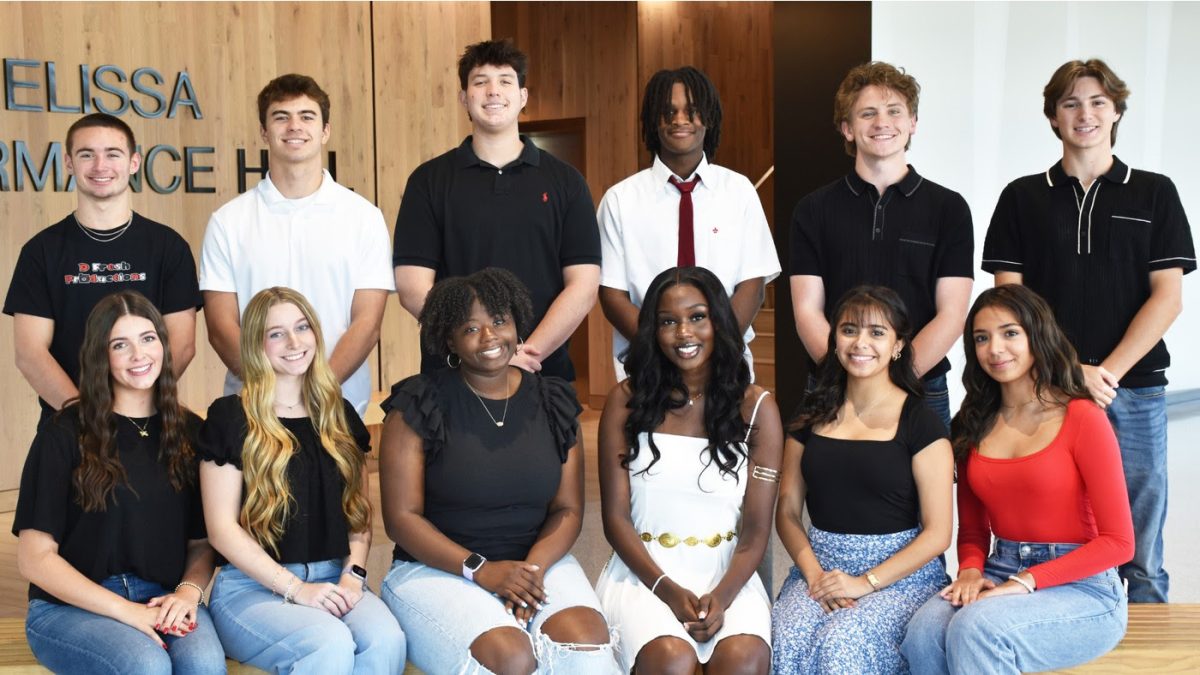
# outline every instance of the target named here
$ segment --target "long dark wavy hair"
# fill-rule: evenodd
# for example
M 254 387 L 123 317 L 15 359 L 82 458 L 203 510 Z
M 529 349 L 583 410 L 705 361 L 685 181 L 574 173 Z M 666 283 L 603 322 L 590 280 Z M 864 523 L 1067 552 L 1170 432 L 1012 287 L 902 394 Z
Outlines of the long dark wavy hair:
M 1034 362 L 1030 371 L 1037 399 L 1045 404 L 1065 405 L 1072 399 L 1090 399 L 1075 349 L 1059 326 L 1049 305 L 1035 292 L 1020 284 L 1005 284 L 985 291 L 977 298 L 967 316 L 963 338 L 965 361 L 962 379 L 966 392 L 961 406 L 951 423 L 951 436 L 955 459 L 960 462 L 966 459 L 971 448 L 977 446 L 992 426 L 1001 404 L 1001 386 L 985 372 L 976 355 L 973 331 L 975 319 L 979 312 L 988 307 L 1003 309 L 1011 313 L 1025 332 Z
M 79 418 L 81 462 L 72 475 L 77 501 L 85 511 L 105 511 L 110 496 L 118 484 L 127 482 L 127 475 L 120 461 L 116 444 L 117 418 L 113 413 L 113 390 L 109 358 L 109 340 L 114 325 L 122 316 L 133 315 L 149 320 L 158 336 L 163 352 L 161 371 L 154 385 L 154 405 L 161 417 L 158 462 L 166 464 L 170 483 L 177 492 L 196 481 L 196 467 L 193 448 L 189 440 L 185 410 L 178 400 L 168 335 L 161 313 L 146 297 L 136 291 L 125 290 L 105 297 L 94 308 L 88 318 L 80 354 L 79 396 L 64 407 L 64 415 L 75 411 Z
M 923 387 L 914 370 L 912 343 L 914 329 L 903 301 L 896 292 L 883 286 L 862 285 L 848 290 L 839 301 L 832 315 L 833 320 L 829 333 L 826 356 L 816 368 L 814 388 L 804 395 L 795 418 L 789 426 L 790 431 L 834 422 L 845 400 L 848 374 L 836 355 L 836 342 L 839 325 L 848 320 L 862 327 L 878 316 L 889 324 L 899 340 L 903 341 L 899 359 L 889 361 L 888 372 L 890 381 L 910 395 L 919 397 L 923 395 Z
M 745 344 L 729 299 L 722 284 L 713 273 L 703 267 L 676 267 L 660 273 L 650 285 L 639 313 L 637 333 L 631 342 L 625 364 L 631 396 L 627 405 L 630 412 L 625 425 L 626 452 L 621 459 L 622 466 L 628 468 L 639 454 L 638 434 L 647 432 L 652 459 L 643 472 L 660 460 L 661 454 L 654 441 L 653 433 L 665 420 L 667 412 L 687 405 L 689 397 L 680 372 L 660 349 L 657 337 L 657 314 L 661 298 L 668 289 L 681 285 L 690 285 L 704 294 L 714 334 L 708 383 L 704 392 L 705 406 L 704 423 L 708 444 L 709 464 L 715 464 L 723 474 L 735 474 L 746 454 L 741 445 L 747 433 L 747 425 L 741 413 L 741 405 L 750 381 L 750 370 L 743 356 Z

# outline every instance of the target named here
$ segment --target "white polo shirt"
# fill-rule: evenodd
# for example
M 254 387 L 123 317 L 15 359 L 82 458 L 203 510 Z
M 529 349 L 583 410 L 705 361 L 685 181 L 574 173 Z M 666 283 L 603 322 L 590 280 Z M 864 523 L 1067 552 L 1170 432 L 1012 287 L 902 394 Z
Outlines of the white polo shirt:
M 302 293 L 316 309 L 329 354 L 349 326 L 352 300 L 356 289 L 395 290 L 388 230 L 380 210 L 368 200 L 335 182 L 326 170 L 320 187 L 314 194 L 298 199 L 286 199 L 273 184 L 269 174 L 253 189 L 229 201 L 213 214 L 207 226 L 202 249 L 199 284 L 201 290 L 237 293 L 239 316 L 256 292 L 272 286 L 287 286 Z M 343 385 L 343 395 L 362 415 L 365 411 L 372 391 L 369 366 L 364 362 Z M 240 391 L 241 381 L 231 373 L 226 374 L 225 395 Z
M 598 212 L 602 251 L 602 286 L 628 292 L 634 305 L 640 308 L 651 281 L 661 272 L 677 265 L 680 191 L 668 182 L 673 174 L 656 156 L 652 167 L 636 173 L 610 188 L 601 202 Z M 699 174 L 701 181 L 692 193 L 695 263 L 714 272 L 731 297 L 737 284 L 748 279 L 763 278 L 769 283 L 780 274 L 781 268 L 771 233 L 759 198 L 752 184 L 745 176 L 708 162 L 704 157 L 690 179 Z M 614 358 L 628 348 L 628 341 L 614 330 Z M 750 361 L 749 343 L 755 335 L 750 327 L 744 336 Z M 623 379 L 623 369 L 617 366 L 618 379 Z

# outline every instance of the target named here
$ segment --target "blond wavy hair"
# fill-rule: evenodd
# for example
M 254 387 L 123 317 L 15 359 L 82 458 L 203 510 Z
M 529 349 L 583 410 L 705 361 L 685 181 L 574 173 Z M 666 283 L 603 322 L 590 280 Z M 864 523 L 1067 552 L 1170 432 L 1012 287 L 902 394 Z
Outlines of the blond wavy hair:
M 325 355 L 325 345 L 316 312 L 301 293 L 287 287 L 271 287 L 256 294 L 248 304 L 242 318 L 240 344 L 244 385 L 240 397 L 247 424 L 247 432 L 242 453 L 245 496 L 239 522 L 263 548 L 279 555 L 278 544 L 294 504 L 287 477 L 287 467 L 299 442 L 283 425 L 274 411 L 275 373 L 265 353 L 264 340 L 268 312 L 273 306 L 290 303 L 297 307 L 309 323 L 316 342 L 315 354 L 303 380 L 302 396 L 323 448 L 334 461 L 343 479 L 342 508 L 351 532 L 364 532 L 370 524 L 371 507 L 363 492 L 362 477 L 363 455 L 349 431 L 339 383 L 333 373 Z

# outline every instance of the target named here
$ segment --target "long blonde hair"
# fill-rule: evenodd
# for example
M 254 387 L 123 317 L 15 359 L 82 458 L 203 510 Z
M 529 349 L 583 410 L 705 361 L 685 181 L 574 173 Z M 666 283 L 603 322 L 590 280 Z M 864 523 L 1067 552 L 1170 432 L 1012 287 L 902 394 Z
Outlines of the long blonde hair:
M 283 425 L 274 411 L 275 373 L 267 358 L 263 344 L 268 311 L 273 306 L 289 303 L 297 307 L 308 321 L 316 342 L 314 357 L 303 379 L 302 396 L 323 448 L 334 461 L 343 479 L 342 508 L 351 532 L 362 532 L 369 526 L 371 507 L 363 492 L 362 479 L 363 455 L 349 431 L 339 384 L 326 359 L 324 341 L 316 313 L 303 294 L 287 287 L 271 287 L 256 294 L 248 304 L 242 318 L 240 345 L 244 384 L 240 397 L 248 426 L 242 454 L 245 495 L 239 522 L 262 546 L 278 555 L 278 542 L 284 534 L 284 526 L 294 505 L 287 478 L 287 467 L 299 442 Z

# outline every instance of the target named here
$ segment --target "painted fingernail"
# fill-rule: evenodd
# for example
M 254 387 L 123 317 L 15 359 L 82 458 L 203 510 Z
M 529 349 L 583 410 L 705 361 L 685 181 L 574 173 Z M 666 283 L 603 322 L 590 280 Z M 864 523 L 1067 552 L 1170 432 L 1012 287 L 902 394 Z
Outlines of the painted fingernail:
M 520 601 L 520 606 L 523 608 L 528 608 L 528 606 L 526 602 L 522 601 L 521 603 Z

